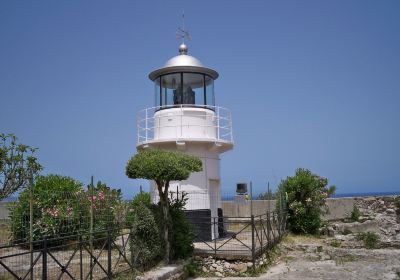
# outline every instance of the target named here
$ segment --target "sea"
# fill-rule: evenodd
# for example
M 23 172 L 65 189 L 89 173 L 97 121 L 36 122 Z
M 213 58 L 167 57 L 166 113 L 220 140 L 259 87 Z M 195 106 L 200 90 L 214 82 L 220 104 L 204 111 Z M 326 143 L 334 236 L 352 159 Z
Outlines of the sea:
M 379 196 L 394 196 L 399 195 L 400 197 L 400 189 L 399 191 L 385 192 L 370 192 L 350 193 L 337 193 L 332 196 L 333 198 L 354 197 L 358 197 Z M 235 195 L 231 194 L 222 194 L 221 198 L 225 201 L 230 201 L 234 200 Z M 2 200 L 0 201 L 5 202 L 12 202 L 17 200 L 17 197 L 13 196 L 14 197 L 9 197 Z M 252 196 L 257 199 L 258 195 L 258 193 Z

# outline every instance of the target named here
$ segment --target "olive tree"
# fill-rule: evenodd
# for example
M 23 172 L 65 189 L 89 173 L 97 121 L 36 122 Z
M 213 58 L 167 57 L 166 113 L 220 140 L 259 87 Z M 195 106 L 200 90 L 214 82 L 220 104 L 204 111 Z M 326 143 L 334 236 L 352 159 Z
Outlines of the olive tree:
M 157 186 L 163 218 L 162 232 L 165 245 L 165 252 L 164 259 L 168 264 L 170 257 L 169 224 L 170 219 L 168 193 L 169 187 L 171 181 L 179 181 L 188 179 L 188 178 L 192 172 L 197 172 L 202 170 L 202 163 L 200 159 L 194 156 L 187 155 L 179 152 L 175 152 L 153 149 L 140 151 L 129 160 L 126 167 L 126 174 L 129 178 L 136 179 L 143 179 L 154 180 Z
M 30 179 L 32 179 L 39 173 L 42 168 L 34 155 L 36 149 L 29 146 L 17 143 L 17 137 L 12 134 L 0 134 L 0 201 L 28 185 Z

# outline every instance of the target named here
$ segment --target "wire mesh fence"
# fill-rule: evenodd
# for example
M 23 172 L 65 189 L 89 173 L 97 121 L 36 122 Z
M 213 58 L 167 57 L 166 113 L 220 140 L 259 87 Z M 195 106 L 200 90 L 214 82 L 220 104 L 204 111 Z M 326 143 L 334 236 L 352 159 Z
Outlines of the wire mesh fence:
M 129 245 L 131 234 L 128 230 L 122 231 L 116 235 L 110 231 L 96 231 L 94 235 L 102 237 L 88 238 L 88 234 L 77 234 L 73 236 L 54 238 L 49 238 L 45 237 L 41 240 L 33 242 L 33 251 L 25 248 L 29 248 L 30 242 L 25 244 L 21 243 L 17 247 L 13 244 L 0 246 L 0 279 L 110 279 L 117 274 L 135 268 L 134 255 Z
M 18 202 L 14 202 L 9 205 L 9 217 L 0 221 L 0 279 L 103 279 L 133 268 L 143 269 L 136 261 L 138 252 L 134 252 L 130 243 L 132 239 L 132 226 L 129 222 L 130 209 L 129 202 L 122 200 L 121 192 L 100 185 L 96 186 L 92 185 L 86 189 L 73 192 L 61 192 L 50 189 L 44 193 L 33 189 L 20 195 Z M 170 199 L 186 197 L 186 216 L 192 224 L 195 237 L 194 244 L 194 253 L 198 255 L 211 255 L 218 258 L 233 259 L 246 259 L 254 261 L 256 257 L 278 242 L 286 230 L 286 211 L 281 199 L 256 199 L 251 195 L 240 195 L 231 193 L 183 192 L 177 191 L 170 193 Z

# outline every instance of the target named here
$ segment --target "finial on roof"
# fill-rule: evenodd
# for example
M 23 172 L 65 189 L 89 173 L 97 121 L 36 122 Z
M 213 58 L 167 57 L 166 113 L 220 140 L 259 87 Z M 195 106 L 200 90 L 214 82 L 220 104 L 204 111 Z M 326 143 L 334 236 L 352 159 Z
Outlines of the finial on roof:
M 179 53 L 182 55 L 187 55 L 188 51 L 188 50 L 187 46 L 183 43 L 179 46 Z
M 182 55 L 186 55 L 188 51 L 188 49 L 185 43 L 185 38 L 189 40 L 191 39 L 189 32 L 185 29 L 185 16 L 183 11 L 182 18 L 182 27 L 177 30 L 176 34 L 177 38 L 182 40 L 182 42 L 180 46 L 179 47 L 179 53 Z

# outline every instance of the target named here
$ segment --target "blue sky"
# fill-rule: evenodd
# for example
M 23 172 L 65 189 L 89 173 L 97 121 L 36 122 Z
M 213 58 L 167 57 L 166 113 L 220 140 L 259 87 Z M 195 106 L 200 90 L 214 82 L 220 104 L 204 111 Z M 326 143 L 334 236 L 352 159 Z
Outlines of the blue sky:
M 298 167 L 304 167 L 329 178 L 331 183 L 336 185 L 339 193 L 400 190 L 400 31 L 400 1 L 135 1 L 0 1 L 0 132 L 15 133 L 21 142 L 40 148 L 37 154 L 45 172 L 68 175 L 88 184 L 91 175 L 115 187 L 122 188 L 126 197 L 130 197 L 142 182 L 125 178 L 124 171 L 126 162 L 135 152 L 137 111 L 154 105 L 153 85 L 147 77 L 148 73 L 161 66 L 171 57 L 176 55 L 179 43 L 174 36 L 181 23 L 181 12 L 185 10 L 187 27 L 192 35 L 188 52 L 221 74 L 215 85 L 217 104 L 231 109 L 233 117 L 235 148 L 221 157 L 223 193 L 232 193 L 236 182 L 253 180 L 255 192 L 263 191 L 268 181 L 274 186 Z

